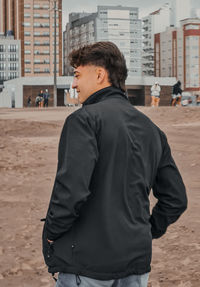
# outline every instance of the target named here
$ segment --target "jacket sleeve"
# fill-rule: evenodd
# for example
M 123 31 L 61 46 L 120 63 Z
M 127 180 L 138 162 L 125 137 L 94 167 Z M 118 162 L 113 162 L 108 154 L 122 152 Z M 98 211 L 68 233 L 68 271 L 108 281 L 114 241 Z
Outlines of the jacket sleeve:
M 89 186 L 94 167 L 98 157 L 98 152 L 95 134 L 90 124 L 88 115 L 83 110 L 76 112 L 68 117 L 64 125 L 61 135 L 58 154 L 58 167 L 49 207 L 46 218 L 46 228 L 47 238 L 53 241 L 69 230 L 79 215 L 79 211 L 82 205 L 87 199 L 90 194 Z
M 162 136 L 164 140 L 164 146 L 162 155 L 153 187 L 152 187 L 154 195 L 158 200 L 152 211 L 152 214 L 150 220 L 151 224 L 152 238 L 158 238 L 162 236 L 166 231 L 168 226 L 176 221 L 180 216 L 187 208 L 187 199 L 185 187 L 180 174 L 172 157 L 170 149 L 165 135 L 162 132 Z

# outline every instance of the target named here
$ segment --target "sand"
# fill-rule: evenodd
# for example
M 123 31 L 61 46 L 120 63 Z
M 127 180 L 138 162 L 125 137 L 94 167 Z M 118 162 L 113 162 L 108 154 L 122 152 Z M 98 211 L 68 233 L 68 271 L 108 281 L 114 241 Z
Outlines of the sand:
M 39 219 L 45 217 L 55 176 L 57 161 L 57 152 L 59 137 L 65 118 L 77 108 L 26 109 L 0 109 L 0 221 L 0 287 L 53 287 L 55 284 L 44 263 L 41 250 L 41 236 L 43 224 Z M 200 166 L 200 107 L 182 107 L 178 108 L 166 107 L 155 108 L 139 107 L 138 109 L 145 113 L 161 128 L 166 132 L 174 157 L 183 177 L 187 190 L 189 205 L 187 210 L 177 223 L 172 225 L 161 239 L 153 241 L 153 251 L 152 270 L 149 281 L 149 287 L 200 287 L 200 219 L 199 215 L 200 205 L 200 178 L 199 174 Z M 152 202 L 156 201 L 152 197 Z

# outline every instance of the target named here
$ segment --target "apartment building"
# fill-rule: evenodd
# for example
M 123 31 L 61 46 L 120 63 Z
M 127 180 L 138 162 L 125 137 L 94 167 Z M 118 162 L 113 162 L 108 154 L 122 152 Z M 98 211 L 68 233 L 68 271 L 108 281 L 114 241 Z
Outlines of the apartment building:
M 65 64 L 64 71 L 66 75 L 70 75 L 71 71 L 67 58 L 68 54 L 75 48 L 88 44 L 100 41 L 112 41 L 117 45 L 123 54 L 124 54 L 129 72 L 129 76 L 141 76 L 142 72 L 141 59 L 142 41 L 141 20 L 138 19 L 138 8 L 117 6 L 97 6 L 97 13 L 72 13 L 69 17 L 69 22 L 66 27 L 66 31 L 64 32 L 64 36 L 67 40 L 64 49 L 66 51 L 65 58 L 66 59 Z
M 14 40 L 14 36 L 9 36 L 5 37 L 0 35 L 0 91 L 2 90 L 4 81 L 20 77 L 21 75 L 21 52 L 20 41 L 18 40 Z
M 143 38 L 142 42 L 143 42 L 142 63 L 142 72 L 144 76 L 153 76 L 154 74 L 154 34 L 159 33 L 160 33 L 166 30 L 167 29 L 165 28 L 170 26 L 171 9 L 169 4 L 164 4 L 160 9 L 155 11 L 151 13 L 147 16 L 142 18 L 142 34 Z
M 187 18 L 190 18 L 192 14 L 192 6 L 193 8 L 195 4 L 190 0 L 174 0 L 172 1 L 171 2 L 171 24 L 175 26 L 176 27 L 180 27 L 181 25 L 180 21 Z M 194 1 L 197 2 L 199 1 Z
M 181 27 L 177 28 L 173 27 L 168 28 L 165 32 L 159 33 L 155 35 L 155 43 L 154 45 L 155 49 L 154 53 L 155 77 L 175 77 L 182 82 L 182 87 L 185 91 L 189 91 L 194 93 L 200 90 L 200 18 L 189 18 L 181 21 Z
M 44 0 L 0 0 L 0 35 L 13 34 L 15 39 L 21 40 L 21 76 L 52 76 L 54 73 L 54 1 Z M 57 74 L 62 76 L 62 0 L 56 0 L 56 52 Z

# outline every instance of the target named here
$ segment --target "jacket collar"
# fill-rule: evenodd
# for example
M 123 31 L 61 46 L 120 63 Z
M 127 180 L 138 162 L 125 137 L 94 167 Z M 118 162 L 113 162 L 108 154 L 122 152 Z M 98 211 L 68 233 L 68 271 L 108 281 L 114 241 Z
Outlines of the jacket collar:
M 124 98 L 127 99 L 126 93 L 121 90 L 112 86 L 110 86 L 105 88 L 104 88 L 96 92 L 91 95 L 83 102 L 83 106 L 91 104 L 97 103 L 107 98 L 113 97 L 115 96 L 119 96 Z

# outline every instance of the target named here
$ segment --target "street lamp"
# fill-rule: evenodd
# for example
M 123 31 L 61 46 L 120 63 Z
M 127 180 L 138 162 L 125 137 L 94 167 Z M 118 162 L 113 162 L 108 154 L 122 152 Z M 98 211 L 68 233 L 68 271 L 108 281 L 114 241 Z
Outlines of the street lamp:
M 57 67 L 56 54 L 56 11 L 57 9 L 56 4 L 56 0 L 54 2 L 54 107 L 58 106 L 57 105 L 57 73 L 56 75 L 57 71 Z
M 57 68 L 56 51 L 56 43 L 57 45 L 56 41 L 57 37 L 56 32 L 56 12 L 59 11 L 59 12 L 63 10 L 57 8 L 56 4 L 57 0 L 52 0 L 53 2 L 53 8 L 50 10 L 54 10 L 54 107 L 57 107 Z

